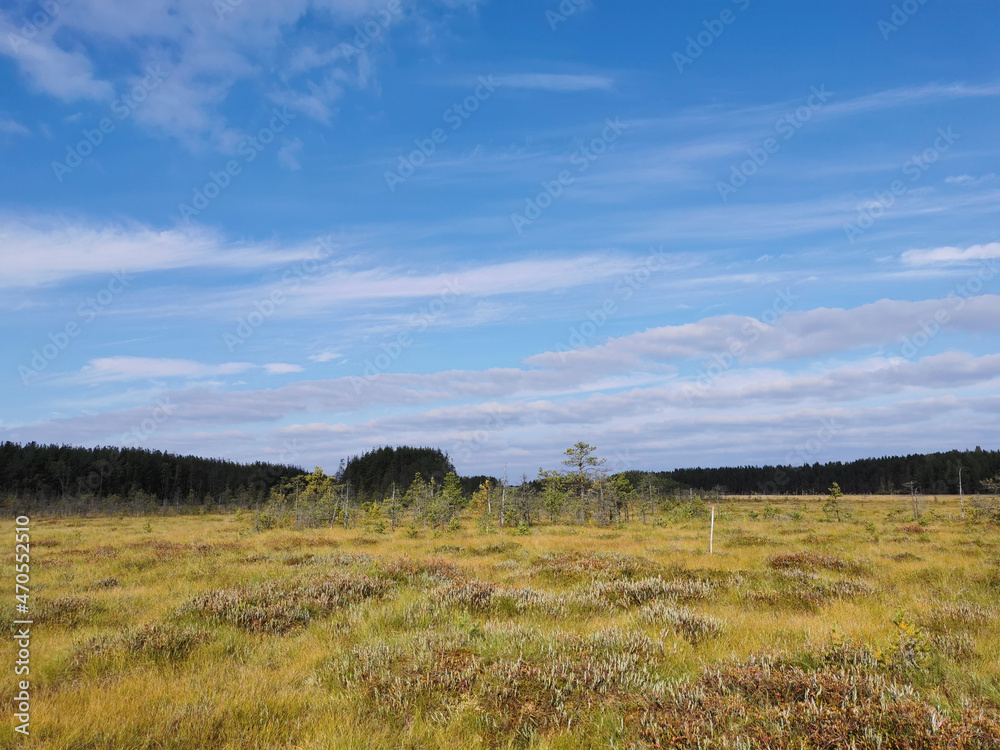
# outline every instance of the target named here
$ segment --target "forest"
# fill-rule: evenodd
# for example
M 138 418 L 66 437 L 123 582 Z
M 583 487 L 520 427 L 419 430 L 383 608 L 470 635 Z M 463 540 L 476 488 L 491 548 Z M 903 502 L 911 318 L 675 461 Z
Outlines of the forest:
M 1000 471 L 1000 451 L 990 451 L 977 447 L 973 450 L 861 459 L 849 462 L 816 463 L 799 466 L 746 466 L 726 468 L 687 468 L 656 474 L 684 486 L 706 491 L 715 489 L 722 494 L 743 495 L 824 494 L 834 481 L 838 483 L 846 494 L 959 494 L 959 468 L 961 468 L 962 489 L 967 493 L 980 491 L 982 482 L 988 481 Z
M 20 509 L 50 509 L 62 512 L 118 512 L 124 508 L 144 512 L 166 507 L 220 505 L 252 505 L 268 498 L 272 488 L 280 483 L 305 472 L 297 467 L 261 462 L 246 464 L 220 459 L 185 456 L 138 448 L 99 447 L 95 448 L 3 442 L 0 446 L 0 499 L 6 509 L 16 502 Z
M 279 516 L 290 513 L 311 523 L 348 522 L 375 503 L 393 526 L 404 511 L 410 511 L 410 518 L 445 524 L 461 510 L 479 504 L 502 523 L 527 524 L 562 518 L 608 522 L 647 513 L 686 497 L 824 495 L 835 482 L 848 495 L 874 495 L 997 494 L 1000 471 L 1000 451 L 976 450 L 867 459 L 798 466 L 754 466 L 679 469 L 659 472 L 629 471 L 609 475 L 596 447 L 581 442 L 566 451 L 560 468 L 540 470 L 536 477 L 523 476 L 513 481 L 487 476 L 459 477 L 448 455 L 436 447 L 380 447 L 341 461 L 335 474 L 264 462 L 244 464 L 222 459 L 185 456 L 145 449 L 108 447 L 90 448 L 5 442 L 0 445 L 0 508 L 6 513 L 40 510 L 64 513 L 115 513 L 186 512 L 217 508 L 268 509 Z

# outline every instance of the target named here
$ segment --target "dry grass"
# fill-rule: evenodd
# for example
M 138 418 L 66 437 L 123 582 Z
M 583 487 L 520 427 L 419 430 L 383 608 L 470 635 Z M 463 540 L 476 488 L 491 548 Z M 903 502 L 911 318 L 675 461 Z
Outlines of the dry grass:
M 24 743 L 8 723 L 0 728 L 0 746 L 68 750 L 241 748 L 320 750 L 459 747 L 464 748 L 1000 748 L 1000 609 L 1000 533 L 995 525 L 959 521 L 957 498 L 929 504 L 925 525 L 916 526 L 906 500 L 847 498 L 852 520 L 829 524 L 820 498 L 796 504 L 796 513 L 761 513 L 762 502 L 728 503 L 717 509 L 715 555 L 707 555 L 707 522 L 678 518 L 617 528 L 541 527 L 522 535 L 470 531 L 366 536 L 344 529 L 255 532 L 239 517 L 35 519 L 32 561 L 32 737 Z M 13 678 L 0 682 L 0 700 L 10 706 L 15 694 Z M 14 662 L 15 646 L 8 638 L 1 646 L 8 664 Z M 14 620 L 9 602 L 0 611 Z

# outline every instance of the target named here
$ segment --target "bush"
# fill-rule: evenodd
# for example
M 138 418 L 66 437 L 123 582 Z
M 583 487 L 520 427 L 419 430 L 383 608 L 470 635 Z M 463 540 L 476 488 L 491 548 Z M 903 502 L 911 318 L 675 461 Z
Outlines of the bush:
M 322 578 L 293 582 L 280 582 L 270 581 L 259 584 L 246 584 L 229 589 L 218 590 L 199 595 L 181 609 L 180 614 L 192 613 L 214 621 L 227 623 L 249 631 L 283 634 L 308 624 L 312 619 L 369 599 L 381 598 L 393 587 L 392 583 L 380 578 L 371 578 L 365 575 L 349 576 L 332 575 Z

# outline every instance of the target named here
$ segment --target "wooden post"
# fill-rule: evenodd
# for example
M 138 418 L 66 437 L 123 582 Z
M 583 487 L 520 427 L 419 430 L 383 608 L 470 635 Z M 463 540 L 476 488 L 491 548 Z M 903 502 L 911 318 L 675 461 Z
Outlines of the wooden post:
M 714 526 L 715 506 L 712 506 L 711 513 L 710 539 L 710 554 L 713 554 L 714 544 Z

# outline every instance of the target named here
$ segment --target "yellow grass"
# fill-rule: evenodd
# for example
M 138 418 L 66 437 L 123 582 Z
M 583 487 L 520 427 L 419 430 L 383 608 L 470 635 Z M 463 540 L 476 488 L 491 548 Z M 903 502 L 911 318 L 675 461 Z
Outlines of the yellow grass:
M 32 518 L 31 738 L 25 742 L 8 720 L 0 730 L 0 747 L 89 748 L 268 748 L 526 747 L 555 748 L 654 746 L 641 727 L 650 686 L 697 679 L 711 666 L 742 664 L 756 654 L 801 660 L 812 670 L 824 648 L 845 642 L 884 656 L 889 680 L 916 688 L 921 702 L 960 723 L 970 706 L 993 716 L 1000 707 L 999 539 L 997 527 L 981 520 L 960 521 L 958 498 L 924 499 L 923 527 L 916 530 L 906 498 L 845 498 L 850 520 L 827 522 L 820 498 L 724 501 L 717 508 L 714 554 L 708 555 L 708 519 L 663 516 L 650 525 L 533 527 L 526 536 L 505 528 L 483 534 L 468 517 L 460 531 L 381 535 L 345 528 L 252 532 L 249 517 Z M 302 582 L 387 580 L 387 593 L 338 601 L 283 633 L 249 629 L 192 604 L 200 596 L 224 590 L 249 596 L 255 583 L 294 593 Z M 644 637 L 631 669 L 647 669 L 646 686 L 624 689 L 631 677 L 610 677 L 607 688 L 568 688 L 565 720 L 545 719 L 550 693 L 526 694 L 527 688 L 494 707 L 490 695 L 522 677 L 502 678 L 502 669 L 526 663 L 542 669 L 562 656 L 569 663 L 609 665 L 617 643 Z M 131 651 L 125 645 L 145 625 L 159 626 L 165 639 L 192 637 L 167 657 L 159 640 Z M 910 626 L 923 649 L 912 669 L 893 669 L 890 656 Z M 0 608 L 8 622 L 14 619 L 13 523 L 3 522 L 3 538 L 11 541 L 3 567 L 10 593 Z M 718 632 L 687 638 L 681 626 L 660 620 L 667 611 L 717 623 Z M 14 704 L 16 646 L 7 638 L 0 647 L 9 671 L 0 684 L 2 705 Z M 461 585 L 493 585 L 491 604 L 473 605 Z M 429 678 L 408 662 L 416 653 L 442 672 Z M 793 558 L 786 568 L 775 556 L 803 552 L 829 556 Z M 648 594 L 628 586 L 659 578 Z M 372 659 L 374 676 L 359 672 L 363 660 Z M 514 589 L 529 604 L 501 598 Z M 733 738 L 714 738 L 705 747 L 722 747 Z M 988 729 L 975 747 L 992 747 Z M 617 596 L 642 598 L 615 604 Z M 763 517 L 768 504 L 778 517 Z M 835 561 L 842 569 L 812 562 Z

